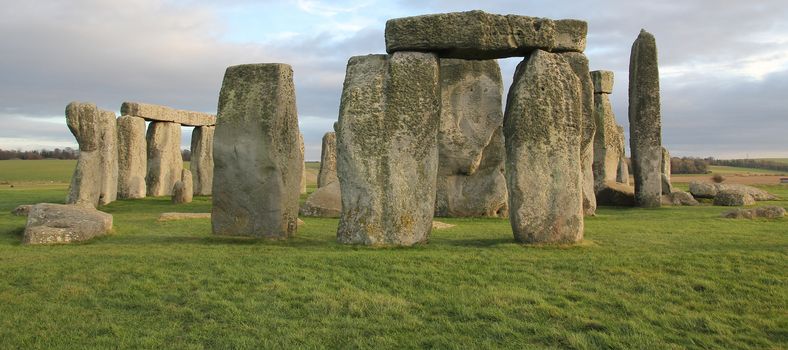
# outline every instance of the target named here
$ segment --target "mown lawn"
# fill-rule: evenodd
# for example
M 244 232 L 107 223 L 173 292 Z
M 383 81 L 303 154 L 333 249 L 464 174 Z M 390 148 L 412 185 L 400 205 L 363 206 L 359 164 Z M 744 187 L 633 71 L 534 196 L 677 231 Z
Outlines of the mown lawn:
M 101 209 L 114 214 L 114 234 L 87 243 L 65 246 L 21 246 L 20 242 L 25 220 L 7 213 L 19 203 L 62 202 L 66 193 L 65 184 L 0 185 L 0 343 L 3 348 L 412 348 L 623 348 L 627 349 L 698 348 L 788 348 L 788 219 L 746 221 L 719 218 L 723 207 L 663 208 L 656 210 L 601 208 L 597 216 L 586 220 L 586 241 L 572 247 L 526 246 L 514 243 L 508 221 L 495 219 L 437 219 L 458 226 L 433 233 L 429 244 L 410 248 L 374 249 L 335 244 L 336 219 L 307 218 L 295 239 L 277 242 L 211 236 L 209 220 L 158 223 L 158 213 L 170 211 L 209 212 L 209 198 L 199 197 L 189 205 L 175 206 L 166 198 L 119 201 Z M 767 190 L 788 199 L 788 186 L 767 186 Z M 762 204 L 788 206 L 787 200 Z

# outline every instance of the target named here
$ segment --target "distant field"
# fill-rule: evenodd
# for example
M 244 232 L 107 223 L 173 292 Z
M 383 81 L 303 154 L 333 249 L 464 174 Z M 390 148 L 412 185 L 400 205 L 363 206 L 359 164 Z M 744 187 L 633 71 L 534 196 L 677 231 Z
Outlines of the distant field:
M 732 167 L 726 166 L 709 166 L 709 168 L 713 174 L 724 174 L 722 175 L 731 174 L 769 174 L 776 175 L 785 174 L 786 172 L 782 171 L 778 171 L 765 169 L 751 168 Z
M 759 160 L 769 161 L 777 163 L 788 164 L 788 158 L 762 158 Z
M 0 182 L 44 182 L 69 183 L 76 164 L 76 160 L 2 160 L 0 163 Z

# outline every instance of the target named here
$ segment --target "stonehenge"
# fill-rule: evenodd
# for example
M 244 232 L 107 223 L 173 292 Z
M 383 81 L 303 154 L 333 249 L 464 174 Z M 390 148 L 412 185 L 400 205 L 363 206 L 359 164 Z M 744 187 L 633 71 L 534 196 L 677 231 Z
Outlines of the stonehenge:
M 62 244 L 83 241 L 99 236 L 107 234 L 112 228 L 113 219 L 112 215 L 99 211 L 89 206 L 70 205 L 43 203 L 32 206 L 28 214 L 22 244 Z
M 147 151 L 146 130 L 145 120 L 143 118 L 130 116 L 122 116 L 117 119 L 118 141 L 118 198 L 124 199 L 143 198 L 146 196 Z
M 280 239 L 295 236 L 297 229 L 298 203 L 304 164 L 301 151 L 292 68 L 287 64 L 248 64 L 228 67 L 225 73 L 219 97 L 217 120 L 213 145 L 214 165 L 212 220 L 212 232 L 218 235 L 243 235 L 261 238 Z
M 153 196 L 167 196 L 171 195 L 174 184 L 180 179 L 183 162 L 180 146 L 181 140 L 181 129 L 180 124 L 172 122 L 155 121 L 150 123 L 148 130 L 146 139 L 148 148 L 147 159 L 147 174 L 146 178 L 147 190 L 147 194 Z
M 116 121 L 114 113 L 97 108 L 95 104 L 78 102 L 72 102 L 67 105 L 65 113 L 67 125 L 79 144 L 80 154 L 70 185 L 66 203 L 92 207 L 109 204 L 116 199 L 118 182 L 118 162 Z
M 666 148 L 662 146 L 661 151 L 661 162 L 660 166 L 661 184 L 661 188 L 662 194 L 669 194 L 673 191 L 671 183 L 671 164 L 670 155 Z
M 427 241 L 431 229 L 435 198 L 435 188 L 438 165 L 437 135 L 440 122 L 440 91 L 438 58 L 433 53 L 397 52 L 391 55 L 353 56 L 348 62 L 336 131 L 337 143 L 337 172 L 341 189 L 341 213 L 337 236 L 339 243 L 374 245 L 411 245 Z
M 338 181 L 337 174 L 337 161 L 336 138 L 336 132 L 328 132 L 322 137 L 321 159 L 317 182 L 317 187 L 321 188 L 331 183 Z
M 339 217 L 341 210 L 341 203 L 340 188 L 337 175 L 336 162 L 337 155 L 336 144 L 336 132 L 328 132 L 323 136 L 322 141 L 321 160 L 317 183 L 318 188 L 309 196 L 299 210 L 300 214 L 305 216 L 322 217 Z
M 179 180 L 174 184 L 172 192 L 172 203 L 177 204 L 191 203 L 193 199 L 193 177 L 191 171 L 187 169 L 182 169 L 181 175 Z
M 213 179 L 213 170 L 214 166 L 213 159 L 213 142 L 215 126 L 198 126 L 193 129 L 191 141 L 191 154 L 190 169 L 193 179 L 193 195 L 211 195 Z
M 629 71 L 629 107 L 630 141 L 632 167 L 635 183 L 635 196 L 638 207 L 659 207 L 661 202 L 662 186 L 662 179 L 660 167 L 662 161 L 659 77 L 657 61 L 657 50 L 654 36 L 642 29 L 632 46 Z
M 174 109 L 169 107 L 157 105 L 135 102 L 123 102 L 121 106 L 121 115 L 126 116 L 134 116 L 141 117 L 149 121 L 170 122 L 183 125 L 199 127 L 200 126 L 211 126 L 216 124 L 216 116 L 205 113 Z
M 613 87 L 613 71 L 592 71 L 591 76 L 594 87 L 594 119 L 596 126 L 596 132 L 594 136 L 594 147 L 593 173 L 595 184 L 595 190 L 599 191 L 605 182 L 614 181 L 629 183 L 622 180 L 617 177 L 621 162 L 623 162 L 624 140 L 623 130 L 617 125 L 609 97 Z

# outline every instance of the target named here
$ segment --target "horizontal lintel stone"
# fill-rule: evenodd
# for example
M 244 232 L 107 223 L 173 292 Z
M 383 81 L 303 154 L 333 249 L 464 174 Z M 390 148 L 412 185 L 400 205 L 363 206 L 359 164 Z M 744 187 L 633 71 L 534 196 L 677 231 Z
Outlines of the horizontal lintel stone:
M 210 126 L 216 124 L 216 116 L 211 114 L 199 112 L 180 110 L 165 106 L 134 102 L 123 102 L 121 108 L 121 115 L 126 116 L 133 116 L 140 117 L 148 121 L 157 121 L 172 122 L 188 126 Z

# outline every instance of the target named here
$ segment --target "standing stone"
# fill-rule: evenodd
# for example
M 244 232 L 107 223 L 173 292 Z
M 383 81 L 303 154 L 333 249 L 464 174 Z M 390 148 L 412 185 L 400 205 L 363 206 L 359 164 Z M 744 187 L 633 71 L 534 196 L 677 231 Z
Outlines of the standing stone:
M 504 157 L 502 97 L 503 88 L 499 65 L 495 60 L 477 61 L 454 59 L 440 59 L 441 96 L 441 118 L 438 136 L 439 160 L 435 209 L 435 216 L 467 217 L 486 216 L 496 217 L 507 214 L 507 196 L 503 169 Z
M 99 205 L 105 205 L 117 200 L 118 186 L 119 167 L 118 160 L 118 147 L 117 120 L 114 112 L 104 110 L 100 110 L 100 114 L 101 128 L 100 133 L 101 143 L 100 147 L 101 161 L 100 159 L 101 182 L 99 200 Z
M 660 167 L 662 157 L 661 144 L 661 128 L 659 78 L 657 59 L 657 50 L 654 36 L 642 29 L 632 47 L 629 72 L 629 105 L 630 145 L 632 156 L 632 166 L 635 182 L 635 195 L 638 206 L 645 207 L 659 207 L 661 202 L 662 185 Z
M 193 195 L 211 195 L 212 191 L 214 162 L 213 161 L 213 143 L 215 126 L 200 126 L 193 129 L 191 141 L 191 155 L 190 168 L 193 179 Z
M 297 228 L 298 202 L 304 163 L 299 143 L 300 135 L 298 124 L 292 68 L 287 64 L 241 64 L 227 68 L 220 93 L 214 143 L 214 180 L 213 185 L 212 228 L 214 234 L 225 235 L 245 235 L 263 238 L 285 238 L 295 235 Z
M 596 126 L 596 131 L 594 139 L 594 160 L 593 167 L 596 192 L 600 190 L 606 182 L 616 181 L 619 162 L 623 155 L 624 143 L 623 132 L 616 123 L 609 97 L 613 87 L 613 71 L 592 71 L 591 76 L 594 86 L 594 119 Z
M 504 129 L 506 148 L 506 176 L 509 195 L 509 215 L 515 239 L 520 242 L 533 243 L 563 243 L 580 241 L 583 236 L 583 181 L 581 159 L 583 99 L 580 80 L 565 59 L 559 55 L 537 51 L 518 65 L 508 98 L 504 122 Z
M 560 54 L 570 65 L 572 69 L 580 80 L 582 101 L 581 120 L 582 139 L 581 140 L 581 163 L 583 183 L 583 207 L 584 215 L 593 216 L 597 207 L 595 189 L 593 168 L 594 156 L 594 142 L 596 130 L 596 123 L 594 117 L 594 87 L 589 70 L 589 63 L 587 58 L 584 54 L 575 52 L 568 52 Z
M 661 184 L 662 194 L 672 194 L 671 175 L 671 158 L 669 153 L 665 147 L 662 147 L 661 172 Z
M 118 170 L 116 125 L 114 113 L 97 108 L 95 104 L 89 103 L 72 102 L 67 106 L 65 111 L 68 127 L 77 140 L 80 150 L 80 155 L 72 178 L 66 203 L 92 207 L 108 204 L 116 199 Z
M 629 168 L 626 157 L 623 156 L 619 158 L 616 180 L 616 182 L 625 184 L 630 185 L 629 177 L 630 178 Z
M 191 203 L 193 199 L 193 180 L 191 171 L 183 168 L 180 180 L 176 182 L 173 188 L 172 193 L 172 202 L 175 204 L 180 204 Z
M 305 164 L 302 168 L 301 176 L 300 181 L 300 194 L 304 194 L 307 193 L 306 180 L 306 173 Z M 305 155 L 305 145 L 303 135 L 299 133 L 299 139 L 301 159 L 304 159 Z
M 122 116 L 117 119 L 118 143 L 118 197 L 123 199 L 138 198 L 144 198 L 146 195 L 146 184 L 145 179 L 146 175 L 147 163 L 146 137 L 145 122 L 143 118 L 128 116 Z
M 147 134 L 147 174 L 146 178 L 147 190 L 148 195 L 153 196 L 167 196 L 171 195 L 174 184 L 180 179 L 183 166 L 182 154 L 180 149 L 181 139 L 181 125 L 173 122 L 150 122 Z
M 431 230 L 435 199 L 435 188 L 438 164 L 437 134 L 440 122 L 440 105 L 439 68 L 437 56 L 433 54 L 410 52 L 397 52 L 390 56 L 382 55 L 355 56 L 349 60 L 344 85 L 337 128 L 337 167 L 341 190 L 342 211 L 336 238 L 341 243 L 376 245 L 409 245 L 427 241 Z
M 321 159 L 320 167 L 317 182 L 317 187 L 321 188 L 331 183 L 338 181 L 337 174 L 337 161 L 336 138 L 336 132 L 326 132 L 322 138 Z

